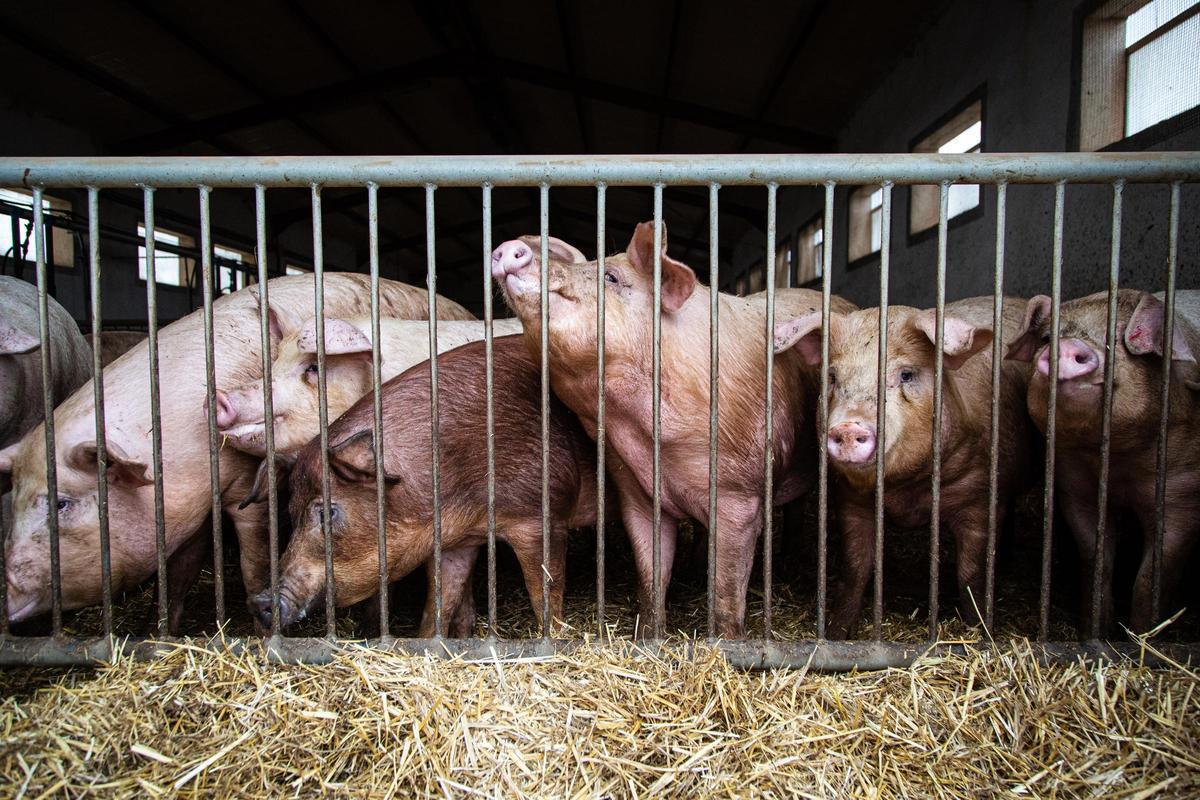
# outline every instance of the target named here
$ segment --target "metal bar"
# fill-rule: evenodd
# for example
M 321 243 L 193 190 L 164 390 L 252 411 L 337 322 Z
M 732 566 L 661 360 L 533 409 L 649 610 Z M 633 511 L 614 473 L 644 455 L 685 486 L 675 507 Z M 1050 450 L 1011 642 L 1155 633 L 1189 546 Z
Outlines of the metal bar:
M 596 566 L 597 626 L 598 636 L 602 639 L 606 637 L 605 613 L 606 521 L 605 516 L 606 480 L 605 381 L 605 340 L 606 334 L 605 301 L 606 297 L 605 274 L 606 267 L 605 246 L 606 186 L 602 182 L 597 184 L 597 256 L 597 406 L 596 453 L 597 463 L 596 486 L 597 507 L 596 516 Z
M 32 192 L 33 225 L 38 302 L 38 316 L 44 416 L 45 457 L 47 474 L 47 529 L 49 533 L 52 604 L 52 629 L 55 637 L 62 636 L 62 610 L 59 526 L 58 522 L 57 459 L 55 445 L 54 392 L 49 323 L 45 230 L 43 219 L 43 196 L 41 187 L 34 187 Z
M 872 635 L 874 640 L 882 640 L 883 581 L 883 555 L 885 524 L 885 473 L 886 427 L 887 375 L 889 287 L 890 277 L 890 238 L 893 184 L 885 182 L 882 186 L 880 273 L 880 300 L 878 316 L 877 427 L 875 504 L 874 579 Z
M 209 456 L 214 576 L 223 575 L 223 548 L 221 491 L 219 461 L 220 455 L 219 439 L 216 421 L 216 404 L 215 397 L 216 385 L 213 328 L 213 275 L 210 200 L 211 188 L 202 185 L 199 189 L 201 247 L 203 318 L 206 374 L 206 404 L 209 446 Z M 215 582 L 214 595 L 217 625 L 225 621 L 225 602 L 223 581 Z
M 314 271 L 314 316 L 316 336 L 318 375 L 318 401 L 321 454 L 321 493 L 322 501 L 321 526 L 323 538 L 324 553 L 326 636 L 332 640 L 336 637 L 336 609 L 333 571 L 329 450 L 327 377 L 324 320 L 324 277 L 323 224 L 321 202 L 321 186 L 314 183 L 311 188 L 312 224 Z
M 376 531 L 378 554 L 378 591 L 380 638 L 385 641 L 390 639 L 389 626 L 389 566 L 386 533 L 386 493 L 381 385 L 382 381 L 380 314 L 378 199 L 378 185 L 372 182 L 367 184 L 368 204 L 368 231 L 370 286 L 370 307 L 372 338 L 372 369 L 373 447 L 376 487 Z
M 550 383 L 548 356 L 548 337 L 549 309 L 548 288 L 549 184 L 543 183 L 539 188 L 540 226 L 540 262 L 539 267 L 540 307 L 540 327 L 541 450 L 542 572 L 542 638 L 549 641 L 551 628 L 549 596 L 550 586 L 550 575 L 547 565 L 550 543 L 549 498 L 549 433 Z
M 270 586 L 272 606 L 271 639 L 278 639 L 280 635 L 280 596 L 278 516 L 278 482 L 274 433 L 273 393 L 273 364 L 269 326 L 269 273 L 267 265 L 265 186 L 257 185 L 255 189 L 256 263 L 258 275 L 258 291 L 264 413 L 264 436 L 265 440 L 268 498 L 268 521 Z M 224 587 L 224 576 L 220 572 L 214 575 L 217 585 Z
M 495 638 L 497 614 L 496 561 L 495 471 L 493 328 L 493 292 L 490 268 L 493 238 L 492 221 L 492 185 L 484 183 L 482 189 L 483 244 L 482 248 L 485 351 L 486 438 L 487 460 L 487 591 L 488 599 L 487 622 L 488 638 Z
M 824 640 L 826 635 L 828 579 L 827 555 L 828 529 L 828 451 L 821 443 L 828 428 L 829 390 L 829 324 L 831 309 L 831 285 L 834 199 L 835 181 L 827 181 L 825 185 L 824 202 L 822 272 L 822 319 L 819 410 L 818 419 L 818 542 L 816 635 L 818 640 Z
M 102 328 L 103 322 L 100 259 L 99 190 L 88 186 L 88 255 L 93 344 L 93 393 L 97 462 L 97 512 L 100 541 L 100 557 L 102 584 L 102 616 L 104 636 L 112 636 L 113 630 L 111 555 L 108 504 L 107 454 L 102 353 Z M 4 625 L 8 621 L 4 613 Z
M 770 182 L 767 186 L 767 250 L 765 259 L 766 279 L 765 349 L 764 438 L 763 541 L 762 570 L 764 605 L 763 611 L 764 637 L 768 641 L 772 639 L 773 523 L 774 462 L 773 435 L 774 320 L 777 205 L 777 184 Z
M 169 607 L 165 525 L 164 498 L 162 471 L 162 448 L 158 345 L 157 278 L 155 254 L 154 188 L 146 186 L 143 191 L 146 264 L 146 281 L 152 449 L 152 465 L 158 586 L 157 628 L 159 636 L 167 636 Z
M 425 189 L 426 242 L 427 252 L 427 288 L 429 345 L 430 397 L 432 507 L 435 613 L 435 638 L 442 638 L 443 605 L 442 600 L 442 535 L 441 512 L 440 441 L 440 423 L 438 399 L 438 360 L 436 312 L 436 237 L 434 194 L 437 186 L 427 182 Z
M 662 556 L 661 547 L 661 339 L 662 253 L 662 217 L 663 183 L 655 183 L 653 193 L 654 223 L 653 242 L 652 351 L 652 561 L 653 639 L 661 639 L 663 635 L 664 589 L 661 574 Z
M 1005 258 L 1005 235 L 1007 204 L 1007 185 L 1002 183 L 997 186 L 996 247 L 994 269 L 992 367 L 990 402 L 989 484 L 984 611 L 985 626 L 990 631 L 994 628 L 995 564 L 998 518 L 997 514 L 1000 420 L 999 393 L 1002 373 L 1003 317 L 1003 297 Z
M 945 286 L 946 274 L 948 211 L 948 199 L 950 184 L 943 182 L 939 188 L 939 213 L 937 259 L 936 303 L 935 375 L 931 467 L 930 553 L 929 560 L 929 636 L 932 641 L 938 638 L 939 608 L 940 552 L 941 460 L 941 427 L 943 408 Z
M 1057 393 L 1057 382 L 1059 355 L 1061 290 L 1061 276 L 1063 256 L 1063 228 L 1065 208 L 1065 181 L 1059 180 L 1055 185 L 1055 198 L 1051 292 L 1051 334 L 1049 346 L 1049 368 L 1044 489 L 1043 502 L 1043 531 L 1040 597 L 1039 602 L 1039 641 L 1046 641 L 1048 637 L 1049 623 L 1054 500 Z
M 1116 535 L 1107 529 L 1113 388 L 1115 372 L 1116 351 L 1117 297 L 1119 282 L 1123 182 L 1117 181 L 1113 186 L 1112 222 L 1104 365 L 1099 480 L 1097 493 L 1098 513 L 1093 559 L 1090 638 L 1099 640 L 1101 633 L 1101 605 L 1104 591 L 1103 576 L 1106 557 L 1104 543 L 1106 537 Z
M 720 287 L 719 266 L 719 210 L 718 201 L 719 185 L 715 183 L 709 185 L 709 192 L 710 334 L 710 368 L 709 375 L 710 393 L 709 416 L 709 460 L 707 564 L 707 574 L 708 640 L 716 640 L 716 585 L 718 518 L 717 508 L 718 494 L 719 381 L 719 356 L 720 350 L 719 323 Z
M 1171 184 L 1168 237 L 1167 281 L 1163 330 L 1163 374 L 1160 398 L 1160 421 L 1157 446 L 1155 524 L 1152 560 L 1152 580 L 1151 607 L 1152 623 L 1156 623 L 1161 617 L 1163 548 L 1166 520 L 1165 515 L 1166 497 L 1167 460 L 1170 408 L 1171 370 L 1174 336 L 1176 284 L 1178 260 L 1178 240 L 1181 185 L 1178 181 Z
M 761 185 L 766 182 L 808 185 L 835 183 L 874 184 L 888 179 L 896 184 L 983 183 L 1048 183 L 1060 180 L 1083 183 L 1195 181 L 1200 174 L 1200 153 L 1183 151 L 1146 153 L 872 154 L 867 158 L 854 154 L 587 156 L 424 156 L 381 159 L 375 156 L 154 157 L 0 158 L 0 185 L 56 187 L 188 187 L 202 184 L 217 188 L 238 188 L 254 183 L 281 188 L 320 184 L 327 187 L 360 187 L 371 180 L 383 186 L 421 186 L 431 183 L 444 186 L 532 186 L 542 184 L 592 186 L 600 180 L 611 186 L 643 186 L 657 183 L 687 185 Z

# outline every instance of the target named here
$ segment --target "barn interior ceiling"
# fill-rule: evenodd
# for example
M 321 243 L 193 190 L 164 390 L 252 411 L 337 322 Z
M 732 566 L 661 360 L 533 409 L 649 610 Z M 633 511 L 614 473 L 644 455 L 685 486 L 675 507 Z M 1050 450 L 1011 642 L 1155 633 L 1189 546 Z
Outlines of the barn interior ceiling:
M 348 6 L 310 0 L 264 0 L 248 3 L 125 2 L 19 4 L 0 9 L 0 54 L 7 66 L 10 95 L 15 104 L 90 134 L 99 153 L 113 155 L 345 155 L 831 152 L 852 110 L 947 5 L 946 0 L 894 3 L 841 3 L 824 0 L 748 3 L 536 0 L 532 2 L 357 2 Z M 443 282 L 478 278 L 481 218 L 478 191 L 439 190 L 437 206 L 439 270 Z M 381 191 L 381 246 L 408 279 L 424 271 L 424 205 L 420 190 Z M 665 206 L 673 256 L 689 259 L 702 275 L 707 271 L 708 199 L 703 187 L 668 189 Z M 551 231 L 591 254 L 596 247 L 594 191 L 564 188 L 551 193 Z M 723 253 L 749 229 L 763 227 L 765 193 L 759 188 L 722 189 L 720 238 Z M 326 233 L 366 244 L 366 191 L 329 190 L 324 197 Z M 492 216 L 497 239 L 538 230 L 537 190 L 496 191 Z M 650 190 L 610 190 L 607 204 L 608 248 L 622 248 L 635 222 L 650 217 Z M 270 199 L 269 223 L 273 234 L 310 220 L 307 192 L 277 192 Z

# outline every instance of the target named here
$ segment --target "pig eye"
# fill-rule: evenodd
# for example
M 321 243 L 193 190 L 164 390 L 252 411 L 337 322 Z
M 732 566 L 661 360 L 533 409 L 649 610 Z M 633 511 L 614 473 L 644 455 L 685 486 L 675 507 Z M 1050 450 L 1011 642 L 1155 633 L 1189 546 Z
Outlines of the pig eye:
M 318 365 L 314 362 L 309 364 L 308 364 L 305 370 L 305 375 L 316 375 L 318 372 Z
M 911 384 L 915 379 L 916 375 L 914 370 L 910 369 L 902 369 L 899 374 L 899 379 L 902 384 Z
M 69 508 L 72 503 L 71 499 L 62 498 L 57 499 L 56 509 L 60 513 Z
M 614 272 L 609 271 L 605 271 L 605 282 L 615 285 L 619 282 L 617 277 Z
M 831 369 L 828 372 L 828 382 L 831 387 L 837 383 L 837 375 L 835 370 Z

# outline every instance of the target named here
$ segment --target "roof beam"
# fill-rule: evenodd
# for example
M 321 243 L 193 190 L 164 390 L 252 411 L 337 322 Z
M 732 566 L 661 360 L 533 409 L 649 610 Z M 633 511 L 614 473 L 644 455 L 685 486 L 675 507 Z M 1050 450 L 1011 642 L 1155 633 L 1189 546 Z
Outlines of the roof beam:
M 682 4 L 681 0 L 674 0 L 662 86 L 660 93 L 664 107 L 669 96 L 673 68 L 681 19 Z M 654 153 L 661 153 L 664 138 L 666 117 L 665 113 L 660 109 L 657 126 Z
M 575 45 L 572 34 L 572 23 L 575 19 L 573 11 L 574 5 L 564 0 L 556 0 L 556 15 L 567 72 L 572 80 L 577 80 L 579 72 Z M 592 122 L 583 98 L 577 91 L 571 91 L 578 126 L 585 153 L 595 152 L 592 130 Z

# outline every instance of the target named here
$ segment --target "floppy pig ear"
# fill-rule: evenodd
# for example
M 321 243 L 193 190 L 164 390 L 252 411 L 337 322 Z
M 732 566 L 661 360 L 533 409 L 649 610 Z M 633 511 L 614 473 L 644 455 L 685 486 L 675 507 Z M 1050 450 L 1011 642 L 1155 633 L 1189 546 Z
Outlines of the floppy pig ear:
M 108 440 L 106 455 L 108 480 L 111 484 L 128 488 L 135 488 L 153 484 L 153 475 L 149 466 L 143 462 L 134 460 L 118 445 Z M 68 453 L 67 460 L 68 465 L 77 470 L 87 472 L 96 472 L 98 468 L 98 449 L 95 440 L 77 443 Z
M 14 327 L 0 323 L 0 355 L 17 355 L 29 353 L 38 349 L 40 345 L 38 337 L 29 334 Z
M 971 357 L 991 343 L 993 337 L 991 328 L 977 327 L 952 315 L 945 315 L 943 319 L 943 343 L 944 365 L 950 369 L 957 369 Z M 936 324 L 936 309 L 927 309 L 916 314 L 911 320 L 912 324 L 928 338 L 930 342 L 936 344 L 937 331 Z
M 372 430 L 363 430 L 337 444 L 330 446 L 330 466 L 341 479 L 350 482 L 374 482 L 376 473 L 375 468 L 375 455 Z M 395 483 L 400 479 L 385 472 L 384 478 L 387 483 Z
M 1038 295 L 1028 301 L 1020 334 L 1009 342 L 1005 357 L 1007 359 L 1030 362 L 1043 343 L 1039 331 L 1043 322 L 1051 316 L 1051 299 L 1044 295 Z
M 777 323 L 774 332 L 774 352 L 778 354 L 792 347 L 798 350 L 809 365 L 819 365 L 821 358 L 821 339 L 822 323 L 820 310 L 799 317 Z
M 678 311 L 694 291 L 697 282 L 694 272 L 685 264 L 667 256 L 667 231 L 665 221 L 662 225 L 661 247 L 662 306 L 669 312 Z M 633 264 L 635 268 L 647 275 L 652 275 L 654 267 L 654 222 L 649 221 L 638 224 L 627 249 L 627 256 Z
M 1124 339 L 1126 348 L 1133 354 L 1140 355 L 1153 352 L 1161 356 L 1163 352 L 1165 316 L 1165 306 L 1157 297 L 1148 293 L 1143 293 L 1126 327 Z M 1176 324 L 1172 339 L 1172 360 L 1196 363 L 1197 359 L 1191 350 L 1181 326 Z
M 586 263 L 587 259 L 582 252 L 573 246 L 560 239 L 550 236 L 547 241 L 548 250 L 551 257 L 570 263 Z M 539 241 L 539 250 L 540 248 L 540 237 L 538 237 Z
M 328 355 L 363 353 L 370 353 L 372 349 L 371 341 L 359 330 L 345 320 L 328 317 L 325 321 L 325 350 Z M 297 347 L 302 352 L 317 353 L 317 342 L 314 319 L 309 321 L 297 341 Z
M 242 510 L 255 503 L 263 502 L 268 499 L 269 487 L 268 459 L 262 459 L 257 470 L 254 482 L 249 493 L 239 504 L 238 509 Z M 282 454 L 276 454 L 276 476 L 277 482 L 286 480 L 289 472 L 295 461 L 294 456 L 286 456 Z

